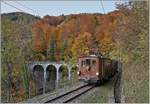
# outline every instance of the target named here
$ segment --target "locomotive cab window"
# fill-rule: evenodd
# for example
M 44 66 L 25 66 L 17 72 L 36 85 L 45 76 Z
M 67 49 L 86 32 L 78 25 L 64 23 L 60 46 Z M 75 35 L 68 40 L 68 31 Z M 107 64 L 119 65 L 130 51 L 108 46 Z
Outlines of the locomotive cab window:
M 92 60 L 92 67 L 95 67 L 96 65 L 96 61 L 94 60 Z
M 91 67 L 95 67 L 96 65 L 96 60 L 92 59 L 83 59 L 81 62 L 81 67 L 87 67 L 87 66 Z
M 86 59 L 86 66 L 90 66 L 90 62 L 91 64 L 90 60 L 91 61 L 90 59 Z
M 86 60 L 82 60 L 81 63 L 81 67 L 91 66 L 91 59 L 84 59 Z
M 86 65 L 85 61 L 83 60 L 81 63 L 81 67 L 85 67 Z

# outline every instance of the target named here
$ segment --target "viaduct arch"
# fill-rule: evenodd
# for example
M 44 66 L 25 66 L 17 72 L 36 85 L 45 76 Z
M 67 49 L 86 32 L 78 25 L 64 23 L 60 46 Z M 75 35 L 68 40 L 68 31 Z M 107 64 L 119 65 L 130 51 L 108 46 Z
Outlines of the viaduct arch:
M 46 83 L 49 79 L 50 73 L 52 70 L 54 73 L 55 78 L 54 81 L 55 79 L 57 84 L 61 78 L 61 74 L 63 73 L 59 73 L 62 71 L 62 67 L 64 66 L 67 67 L 68 70 L 67 71 L 69 81 L 71 77 L 71 71 L 72 67 L 76 66 L 75 65 L 71 66 L 72 65 L 68 65 L 63 62 L 59 62 L 43 61 L 36 61 L 32 62 L 27 62 L 27 67 L 29 71 L 33 77 L 38 77 L 40 76 L 40 80 L 38 81 L 41 81 L 42 85 L 39 86 L 43 88 L 43 93 L 47 92 L 46 91 Z M 39 76 L 35 76 L 35 75 L 39 75 Z M 40 73 L 37 72 L 39 71 Z

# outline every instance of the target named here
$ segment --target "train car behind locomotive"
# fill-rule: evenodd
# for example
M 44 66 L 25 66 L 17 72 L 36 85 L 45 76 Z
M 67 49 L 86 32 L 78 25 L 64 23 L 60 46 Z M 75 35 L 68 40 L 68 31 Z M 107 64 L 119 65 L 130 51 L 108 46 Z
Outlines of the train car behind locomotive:
M 78 79 L 81 80 L 85 82 L 92 83 L 99 83 L 109 79 L 110 78 L 115 74 L 117 67 L 116 69 L 117 65 L 117 61 L 112 60 L 108 58 L 103 58 L 102 56 L 90 55 L 88 56 L 84 56 L 79 58 L 78 63 L 78 65 L 79 69 L 77 73 L 78 75 Z

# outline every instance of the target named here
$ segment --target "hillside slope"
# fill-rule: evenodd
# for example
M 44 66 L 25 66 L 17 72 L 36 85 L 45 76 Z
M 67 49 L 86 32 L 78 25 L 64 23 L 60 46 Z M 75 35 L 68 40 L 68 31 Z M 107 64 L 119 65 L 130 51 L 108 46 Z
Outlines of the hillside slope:
M 1 14 L 2 26 L 6 25 L 5 26 L 7 29 L 7 26 L 10 22 L 10 24 L 13 23 L 14 25 L 15 26 L 16 26 L 19 34 L 22 38 L 23 39 L 27 40 L 31 38 L 32 33 L 31 30 L 34 23 L 38 20 L 40 20 L 40 18 L 33 15 L 21 12 L 15 12 L 11 13 L 7 13 Z M 2 30 L 2 34 L 3 32 L 5 30 Z M 7 23 L 4 22 L 8 21 L 7 22 Z

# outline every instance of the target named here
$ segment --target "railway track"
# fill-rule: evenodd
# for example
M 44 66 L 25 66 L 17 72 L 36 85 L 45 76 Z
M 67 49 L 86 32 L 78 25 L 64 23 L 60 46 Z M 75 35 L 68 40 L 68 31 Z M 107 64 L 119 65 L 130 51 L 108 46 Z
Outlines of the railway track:
M 67 103 L 72 101 L 83 94 L 87 92 L 95 87 L 95 85 L 90 85 L 86 84 L 86 85 L 81 86 L 77 88 L 67 92 L 54 98 L 49 100 L 46 102 L 44 103 Z

